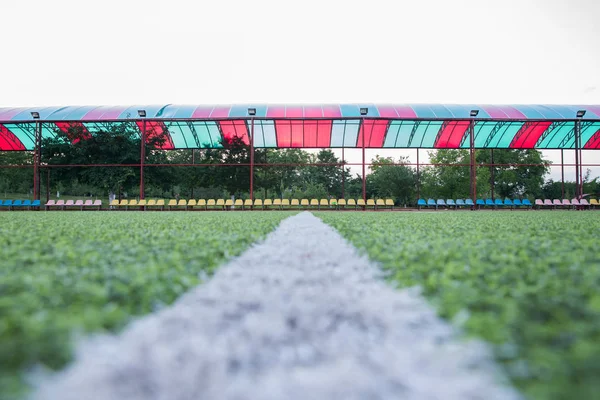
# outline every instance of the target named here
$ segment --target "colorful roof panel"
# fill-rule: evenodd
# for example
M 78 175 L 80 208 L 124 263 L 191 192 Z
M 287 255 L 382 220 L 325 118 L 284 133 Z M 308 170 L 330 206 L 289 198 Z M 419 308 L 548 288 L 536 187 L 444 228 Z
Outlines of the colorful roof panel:
M 600 105 L 458 105 L 426 104 L 384 105 L 365 104 L 309 105 L 169 105 L 160 106 L 96 106 L 0 108 L 0 151 L 19 150 L 33 150 L 35 123 L 31 115 L 32 110 L 39 112 L 43 137 L 50 137 L 72 125 L 82 126 L 91 134 L 108 129 L 111 124 L 127 122 L 140 132 L 143 126 L 137 112 L 140 108 L 146 111 L 146 128 L 149 136 L 163 132 L 169 134 L 164 149 L 215 148 L 237 136 L 248 144 L 254 128 L 255 147 L 284 148 L 366 147 L 371 148 L 468 148 L 470 110 L 480 110 L 474 124 L 476 148 L 511 148 L 568 149 L 574 147 L 574 129 L 577 110 L 587 110 L 581 124 L 582 146 L 587 149 L 600 149 Z M 248 108 L 257 109 L 253 120 L 248 115 Z M 361 117 L 360 108 L 368 108 L 367 114 Z

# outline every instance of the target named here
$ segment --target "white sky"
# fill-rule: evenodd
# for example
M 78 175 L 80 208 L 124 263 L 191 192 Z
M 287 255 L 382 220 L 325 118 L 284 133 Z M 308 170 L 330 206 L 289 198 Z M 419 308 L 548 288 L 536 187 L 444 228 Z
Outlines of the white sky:
M 0 106 L 96 105 L 129 104 L 328 103 L 514 103 L 600 104 L 600 0 L 446 0 L 412 1 L 296 0 L 209 1 L 159 0 L 0 0 L 0 38 L 4 58 L 0 65 Z M 585 152 L 584 162 L 598 162 L 597 152 Z M 371 150 L 368 157 L 389 152 Z

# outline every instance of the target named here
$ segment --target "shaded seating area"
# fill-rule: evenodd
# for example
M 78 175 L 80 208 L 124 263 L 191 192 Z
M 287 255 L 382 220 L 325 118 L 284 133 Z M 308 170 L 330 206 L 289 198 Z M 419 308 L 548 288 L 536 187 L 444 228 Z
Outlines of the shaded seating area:
M 417 200 L 417 208 L 420 209 L 424 208 L 445 209 L 452 209 L 456 210 L 463 209 L 505 209 L 532 208 L 532 203 L 527 199 L 512 199 L 508 198 L 502 199 L 499 198 L 495 199 L 489 198 L 485 199 L 476 199 L 475 202 L 471 199 L 434 199 L 430 198 L 426 200 L 421 198 Z
M 11 211 L 16 210 L 34 210 L 40 208 L 40 200 L 29 200 L 31 199 L 19 200 L 20 199 L 14 200 L 10 199 L 8 200 L 0 200 L 0 209 Z

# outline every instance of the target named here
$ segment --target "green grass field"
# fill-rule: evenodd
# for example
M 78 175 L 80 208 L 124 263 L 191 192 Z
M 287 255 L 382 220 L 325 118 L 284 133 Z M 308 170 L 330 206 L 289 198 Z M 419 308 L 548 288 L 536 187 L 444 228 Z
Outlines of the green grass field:
M 0 390 L 0 394 L 22 392 L 24 388 L 20 375 L 34 364 L 41 363 L 51 368 L 61 368 L 71 356 L 71 333 L 119 330 L 131 317 L 148 313 L 174 301 L 177 297 L 200 282 L 199 273 L 209 274 L 228 257 L 236 255 L 275 228 L 282 219 L 293 214 L 286 212 L 259 212 L 245 213 L 223 212 L 199 213 L 144 213 L 74 212 L 70 213 L 20 212 L 0 212 L 0 247 L 2 254 L 0 265 Z
M 393 283 L 402 286 L 421 285 L 424 294 L 444 317 L 463 327 L 468 334 L 484 339 L 493 344 L 497 360 L 503 365 L 517 387 L 530 399 L 597 399 L 600 393 L 600 246 L 600 214 L 593 212 L 554 211 L 546 212 L 493 212 L 398 213 L 314 213 L 319 217 L 336 228 L 356 246 L 366 251 L 370 258 L 379 262 Z
M 391 282 L 401 287 L 419 285 L 439 314 L 464 329 L 467 334 L 484 339 L 493 345 L 497 360 L 502 364 L 517 387 L 531 399 L 592 399 L 600 392 L 600 278 L 600 255 L 599 248 L 600 214 L 590 211 L 482 212 L 397 213 L 314 212 L 381 265 Z M 58 370 L 70 360 L 73 334 L 118 330 L 134 317 L 159 309 L 200 282 L 199 274 L 209 274 L 230 256 L 237 254 L 272 230 L 292 212 L 128 213 L 94 212 L 0 212 L 0 392 L 24 393 L 22 373 L 39 363 Z

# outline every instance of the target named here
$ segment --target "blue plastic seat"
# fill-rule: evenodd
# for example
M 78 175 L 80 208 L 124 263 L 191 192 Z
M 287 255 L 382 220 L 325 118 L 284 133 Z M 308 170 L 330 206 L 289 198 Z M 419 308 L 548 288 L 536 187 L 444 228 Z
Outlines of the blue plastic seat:
M 514 198 L 513 203 L 515 207 L 519 207 L 523 205 L 520 199 L 515 199 Z
M 446 202 L 447 206 L 452 207 L 456 207 L 456 205 L 457 205 L 453 199 L 447 199 Z
M 426 207 L 427 205 L 426 201 L 423 199 L 418 199 L 417 205 L 419 210 L 422 207 Z
M 476 205 L 482 207 L 480 206 L 485 206 L 485 203 L 483 199 L 477 199 L 476 201 Z
M 428 199 L 427 202 L 427 206 L 430 207 L 435 207 L 437 210 L 437 206 L 435 200 L 431 199 Z
M 475 205 L 472 199 L 467 199 L 466 198 L 465 203 L 467 206 L 471 206 L 471 207 Z
M 504 201 L 503 205 L 506 206 L 512 207 L 513 205 L 513 203 L 511 199 L 507 198 L 505 198 Z
M 494 202 L 491 198 L 487 198 L 485 201 L 485 206 L 489 206 L 494 207 Z
M 14 207 L 19 207 L 23 206 L 22 201 L 20 200 L 14 200 L 13 204 L 11 205 Z
M 10 210 L 10 208 L 12 205 L 12 200 L 5 200 L 2 205 L 4 207 L 8 207 Z
M 495 199 L 494 204 L 497 207 L 503 207 L 504 205 L 503 201 L 500 199 Z
M 462 199 L 457 199 L 456 202 L 456 206 L 459 207 L 465 206 L 465 201 Z
M 523 199 L 522 202 L 523 206 L 530 207 L 532 207 L 532 205 L 529 199 Z
M 30 208 L 31 206 L 31 200 L 27 200 L 29 199 L 23 201 L 22 206 L 25 207 Z
M 446 202 L 442 199 L 438 199 L 436 203 L 439 206 L 444 206 L 444 207 L 446 206 Z
M 0 206 L 4 205 L 3 204 L 3 200 L 0 200 Z
M 41 206 L 40 200 L 35 200 L 31 203 L 31 207 L 40 207 L 40 204 Z

